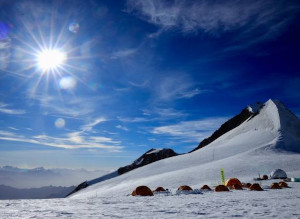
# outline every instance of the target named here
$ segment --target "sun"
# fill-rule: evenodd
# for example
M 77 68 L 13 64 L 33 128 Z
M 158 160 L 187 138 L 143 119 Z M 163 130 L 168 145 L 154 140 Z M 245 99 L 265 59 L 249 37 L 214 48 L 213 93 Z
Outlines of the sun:
M 66 61 L 67 57 L 66 53 L 63 52 L 57 49 L 46 49 L 48 50 L 44 50 L 38 53 L 37 58 L 37 60 L 39 68 L 43 70 L 43 72 L 47 72 L 51 70 L 55 70 L 63 65 L 64 62 Z

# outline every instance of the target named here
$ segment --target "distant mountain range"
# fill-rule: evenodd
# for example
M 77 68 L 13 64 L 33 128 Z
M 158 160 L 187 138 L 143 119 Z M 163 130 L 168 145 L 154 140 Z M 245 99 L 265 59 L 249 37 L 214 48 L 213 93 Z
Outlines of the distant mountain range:
M 68 169 L 46 169 L 42 167 L 32 169 L 24 168 L 20 168 L 9 166 L 0 167 L 0 185 L 4 185 L 13 187 L 18 188 L 37 188 L 45 186 L 67 186 L 67 187 L 79 184 L 81 182 L 87 179 L 92 179 L 99 176 L 107 174 L 110 171 L 100 170 L 94 171 L 90 171 L 82 169 L 74 169 L 76 170 Z
M 220 168 L 224 168 L 229 176 L 248 177 L 261 171 L 268 172 L 275 168 L 281 168 L 291 172 L 295 171 L 299 171 L 300 161 L 300 120 L 279 101 L 270 100 L 263 104 L 259 103 L 251 105 L 242 110 L 242 112 L 226 122 L 209 137 L 204 139 L 192 152 L 178 156 L 174 151 L 173 156 L 169 156 L 169 153 L 164 153 L 157 159 L 151 159 L 143 164 L 146 157 L 152 153 L 159 153 L 162 149 L 152 149 L 146 153 L 129 165 L 121 168 L 108 177 L 104 176 L 90 181 L 85 182 L 83 187 L 72 194 L 72 197 L 85 197 L 94 196 L 96 192 L 99 195 L 125 193 L 132 190 L 135 186 L 145 184 L 154 186 L 159 186 L 162 182 L 166 185 L 172 187 L 187 183 L 192 185 L 197 184 L 201 181 L 214 180 L 218 175 Z M 171 149 L 164 149 L 161 151 L 166 151 Z
M 62 198 L 66 196 L 68 194 L 75 188 L 74 186 L 68 187 L 58 187 L 50 186 L 38 188 L 20 189 L 14 188 L 9 186 L 1 185 L 0 186 L 0 198 L 1 200 L 8 199 L 41 199 L 58 198 Z

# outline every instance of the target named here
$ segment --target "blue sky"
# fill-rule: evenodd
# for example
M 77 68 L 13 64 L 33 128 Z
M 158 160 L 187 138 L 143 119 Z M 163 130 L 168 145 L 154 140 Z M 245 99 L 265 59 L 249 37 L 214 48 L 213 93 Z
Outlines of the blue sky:
M 299 1 L 266 0 L 262 1 L 230 1 L 150 0 L 104 1 L 88 0 L 45 1 L 5 0 L 0 3 L 0 165 L 10 165 L 22 167 L 37 167 L 35 166 L 104 169 L 115 168 L 129 163 L 150 148 L 171 148 L 180 153 L 189 151 L 197 146 L 202 139 L 208 136 L 229 118 L 237 114 L 249 104 L 259 101 L 264 102 L 270 98 L 282 100 L 295 114 L 300 115 L 300 71 L 299 52 L 300 48 Z M 50 48 L 60 50 L 67 55 L 65 62 L 56 69 L 45 72 L 39 66 L 37 56 L 41 51 Z

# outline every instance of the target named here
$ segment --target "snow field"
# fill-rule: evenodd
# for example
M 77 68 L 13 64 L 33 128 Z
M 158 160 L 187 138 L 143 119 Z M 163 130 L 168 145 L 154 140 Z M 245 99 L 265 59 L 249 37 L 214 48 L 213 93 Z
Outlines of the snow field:
M 300 218 L 300 183 L 288 183 L 293 188 L 289 188 L 278 190 L 268 190 L 259 192 L 246 190 L 215 193 L 216 192 L 206 192 L 202 194 L 178 195 L 167 196 L 163 195 L 157 195 L 150 197 L 112 196 L 101 197 L 97 196 L 79 199 L 62 199 L 40 200 L 8 200 L 0 201 L 0 218 L 103 218 L 229 218 L 233 217 L 256 218 Z M 271 181 L 262 182 L 268 185 Z

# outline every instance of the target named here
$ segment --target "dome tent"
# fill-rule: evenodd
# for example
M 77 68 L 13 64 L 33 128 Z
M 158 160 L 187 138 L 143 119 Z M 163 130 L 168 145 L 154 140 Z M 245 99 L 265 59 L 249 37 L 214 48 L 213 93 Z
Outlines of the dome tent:
M 224 185 L 219 185 L 215 187 L 215 192 L 226 192 L 230 190 Z
M 153 192 L 151 191 L 149 187 L 145 186 L 139 186 L 132 192 L 132 196 L 153 196 Z
M 158 187 L 152 192 L 167 192 L 165 191 L 167 190 L 162 187 Z
M 271 174 L 270 178 L 273 179 L 286 179 L 287 177 L 287 175 L 285 171 L 281 169 L 276 169 L 272 171 Z
M 184 185 L 183 185 L 179 187 L 178 190 L 179 191 L 192 191 L 193 190 L 190 186 Z
M 249 189 L 253 191 L 263 191 L 263 190 L 259 184 L 257 183 L 255 183 L 251 185 Z
M 280 185 L 277 183 L 272 183 L 271 187 L 269 188 L 272 189 L 281 189 Z
M 225 182 L 225 186 L 230 187 L 232 189 L 234 185 L 238 185 L 238 186 L 242 187 L 242 183 L 236 178 L 230 178 Z
M 212 189 L 207 185 L 203 185 L 201 188 L 201 190 L 206 190 L 210 191 Z
M 279 186 L 282 188 L 289 188 L 288 184 L 286 182 L 282 181 L 283 182 L 279 182 Z

